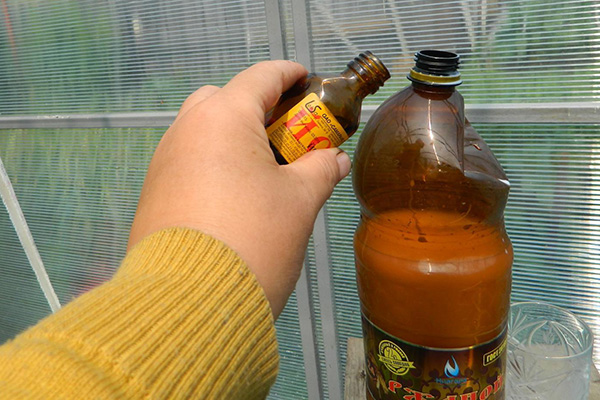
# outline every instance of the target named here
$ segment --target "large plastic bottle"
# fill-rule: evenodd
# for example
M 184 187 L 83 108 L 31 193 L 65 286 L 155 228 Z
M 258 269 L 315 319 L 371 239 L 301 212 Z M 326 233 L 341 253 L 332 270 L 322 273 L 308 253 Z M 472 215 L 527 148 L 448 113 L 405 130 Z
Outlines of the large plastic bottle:
M 309 151 L 325 148 L 337 147 L 353 135 L 359 126 L 362 102 L 367 95 L 375 93 L 391 75 L 383 63 L 371 52 L 365 51 L 349 62 L 346 69 L 339 75 L 325 75 L 313 73 L 300 80 L 291 88 L 283 94 L 267 118 L 266 129 L 271 148 L 279 165 L 291 163 Z
M 358 143 L 353 168 L 353 186 L 361 208 L 361 219 L 354 237 L 358 289 L 361 302 L 367 371 L 367 399 L 504 400 L 504 385 L 506 330 L 511 285 L 512 247 L 505 230 L 503 214 L 509 191 L 509 183 L 501 167 L 488 147 L 465 118 L 463 98 L 455 88 L 461 83 L 458 54 L 426 49 L 416 54 L 416 63 L 408 77 L 413 83 L 383 103 L 369 120 Z

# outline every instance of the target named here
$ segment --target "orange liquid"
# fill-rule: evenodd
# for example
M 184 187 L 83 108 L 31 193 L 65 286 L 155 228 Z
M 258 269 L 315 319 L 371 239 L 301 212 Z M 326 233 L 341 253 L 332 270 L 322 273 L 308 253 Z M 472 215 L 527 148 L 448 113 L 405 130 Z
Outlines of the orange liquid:
M 358 288 L 363 312 L 379 328 L 398 338 L 418 345 L 442 348 L 460 348 L 487 342 L 500 334 L 505 327 L 509 308 L 511 281 L 512 247 L 503 227 L 492 227 L 459 214 L 439 211 L 421 211 L 401 210 L 381 214 L 372 220 L 363 216 L 355 235 L 355 248 Z

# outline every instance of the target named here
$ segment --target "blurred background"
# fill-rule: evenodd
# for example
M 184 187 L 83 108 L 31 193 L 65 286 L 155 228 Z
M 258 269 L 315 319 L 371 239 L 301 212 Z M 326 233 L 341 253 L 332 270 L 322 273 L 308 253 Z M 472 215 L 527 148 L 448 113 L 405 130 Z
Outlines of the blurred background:
M 600 367 L 600 54 L 600 2 L 555 0 L 263 0 L 0 0 L 0 154 L 58 299 L 64 304 L 111 277 L 124 254 L 129 229 L 146 168 L 154 148 L 186 96 L 203 84 L 222 85 L 239 71 L 258 61 L 274 58 L 295 59 L 314 71 L 338 74 L 357 53 L 369 49 L 383 60 L 393 75 L 383 88 L 365 101 L 363 122 L 384 99 L 409 84 L 405 78 L 416 50 L 436 48 L 461 54 L 463 83 L 459 88 L 467 104 L 467 115 L 501 161 L 513 185 L 505 219 L 515 250 L 513 300 L 544 300 L 569 309 L 587 321 L 596 333 L 595 364 Z M 340 184 L 318 219 L 299 287 L 277 323 L 282 368 L 270 399 L 341 399 L 347 338 L 361 336 L 359 305 L 355 286 L 352 238 L 359 212 L 348 177 Z M 0 207 L 0 344 L 51 312 L 5 209 Z M 342 147 L 352 155 L 360 131 Z

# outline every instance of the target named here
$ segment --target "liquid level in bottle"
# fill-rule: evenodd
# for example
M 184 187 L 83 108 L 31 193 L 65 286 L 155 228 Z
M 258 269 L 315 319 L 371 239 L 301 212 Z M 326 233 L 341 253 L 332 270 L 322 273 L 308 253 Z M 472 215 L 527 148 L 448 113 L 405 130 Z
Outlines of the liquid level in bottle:
M 389 334 L 409 342 L 427 347 L 451 348 L 468 347 L 491 340 L 500 334 L 505 325 L 508 312 L 511 281 L 512 248 L 503 228 L 493 227 L 467 216 L 449 212 L 401 210 L 383 213 L 372 219 L 363 217 L 356 233 L 355 248 L 358 286 L 363 312 L 377 326 Z

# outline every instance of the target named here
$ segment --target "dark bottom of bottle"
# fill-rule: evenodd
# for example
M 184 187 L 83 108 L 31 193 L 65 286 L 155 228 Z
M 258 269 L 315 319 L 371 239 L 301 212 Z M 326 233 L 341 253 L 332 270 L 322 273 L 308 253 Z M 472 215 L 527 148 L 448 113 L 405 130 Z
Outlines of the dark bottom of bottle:
M 288 163 L 287 161 L 273 145 L 269 140 L 269 144 L 272 151 L 278 164 L 283 165 L 287 165 Z

